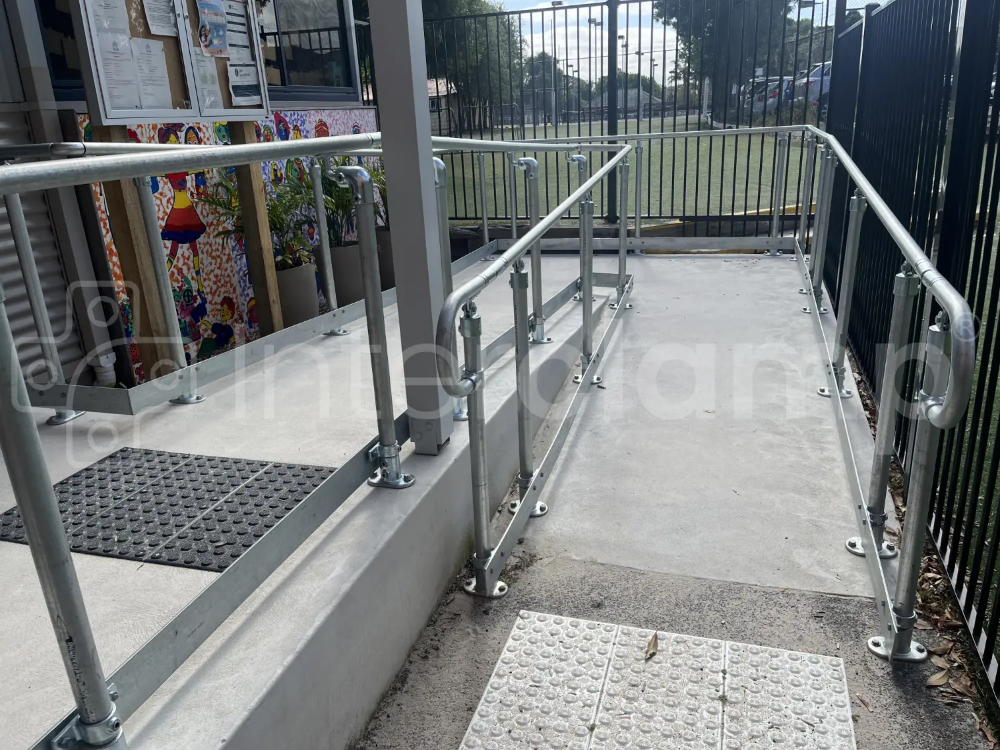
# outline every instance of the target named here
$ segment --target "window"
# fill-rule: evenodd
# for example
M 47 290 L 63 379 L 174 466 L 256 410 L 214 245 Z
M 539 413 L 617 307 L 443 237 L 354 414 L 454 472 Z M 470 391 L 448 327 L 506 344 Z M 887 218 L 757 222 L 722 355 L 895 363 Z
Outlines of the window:
M 37 8 L 44 38 L 44 45 L 50 71 L 55 98 L 62 101 L 77 101 L 85 99 L 80 58 L 75 38 L 69 0 L 37 0 Z
M 356 100 L 353 64 L 348 38 L 349 28 L 342 0 L 270 0 L 261 7 L 259 18 L 267 82 L 271 100 Z
M 430 108 L 430 112 L 436 112 L 440 111 L 441 107 L 441 103 L 440 99 L 436 98 L 432 98 L 429 100 Z

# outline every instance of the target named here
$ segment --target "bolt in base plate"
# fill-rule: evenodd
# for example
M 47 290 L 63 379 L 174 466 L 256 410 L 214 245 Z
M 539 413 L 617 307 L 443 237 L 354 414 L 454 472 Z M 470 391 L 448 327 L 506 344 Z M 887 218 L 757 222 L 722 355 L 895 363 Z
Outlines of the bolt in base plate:
M 529 338 L 529 344 L 548 344 L 553 342 L 553 339 L 550 337 L 546 337 L 538 339 L 533 337 Z
M 191 395 L 182 395 L 169 400 L 170 403 L 177 405 L 190 405 L 200 403 L 204 401 L 205 397 L 199 394 L 195 394 Z
M 328 337 L 333 336 L 344 336 L 349 335 L 350 332 L 346 329 L 342 328 L 338 328 L 328 331 L 324 332 L 323 335 Z
M 548 508 L 546 503 L 538 501 L 529 515 L 529 517 L 534 518 L 540 517 L 546 515 L 548 511 Z M 515 514 L 519 508 L 522 501 L 520 500 L 513 500 L 508 505 L 508 510 L 511 515 Z
M 846 548 L 850 553 L 860 557 L 865 557 L 866 553 L 862 541 L 861 537 L 852 537 L 845 541 Z M 892 559 L 898 556 L 899 552 L 898 548 L 894 543 L 884 541 L 878 555 L 880 559 Z
M 608 308 L 612 310 L 616 310 L 620 307 L 619 303 L 609 303 Z M 625 309 L 628 310 L 633 309 L 633 303 L 625 303 Z
M 929 657 L 927 649 L 919 643 L 913 642 L 909 651 L 905 653 L 890 654 L 884 637 L 878 636 L 869 639 L 867 643 L 868 650 L 877 657 L 886 660 L 895 662 L 920 663 L 927 661 Z
M 393 480 L 386 477 L 387 476 L 379 469 L 367 480 L 369 485 L 373 487 L 397 489 L 404 489 L 413 485 L 415 481 L 414 475 L 403 473 L 399 475 L 398 479 Z
M 828 387 L 819 387 L 817 391 L 819 395 L 827 398 L 831 398 L 832 392 Z M 843 389 L 839 391 L 840 398 L 845 399 L 852 397 L 853 393 L 851 390 Z
M 463 585 L 463 590 L 470 595 L 490 599 L 498 599 L 504 597 L 509 591 L 507 584 L 501 581 L 497 581 L 492 591 L 488 593 L 481 593 L 476 588 L 476 578 L 466 579 Z
M 70 410 L 68 411 L 58 411 L 46 420 L 46 424 L 52 426 L 57 426 L 65 424 L 78 418 L 87 412 L 81 411 Z

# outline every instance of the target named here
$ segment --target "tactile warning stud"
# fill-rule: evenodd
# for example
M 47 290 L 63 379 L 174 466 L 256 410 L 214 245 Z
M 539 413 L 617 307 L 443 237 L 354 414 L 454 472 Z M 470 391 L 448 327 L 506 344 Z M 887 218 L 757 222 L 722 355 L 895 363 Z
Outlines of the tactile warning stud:
M 462 742 L 460 750 L 774 750 L 783 748 L 813 750 L 856 750 L 844 668 L 841 659 L 661 632 L 642 629 L 521 611 Z
M 71 549 L 77 552 L 222 572 L 335 471 L 331 468 L 282 464 L 258 461 L 124 448 L 55 485 L 55 491 Z M 16 507 L 0 515 L 0 540 L 26 543 L 23 526 Z
M 462 750 L 511 750 L 515 748 L 586 750 L 595 720 L 601 691 L 613 649 L 616 626 L 589 621 L 527 612 L 521 612 L 461 745 Z
M 622 626 L 619 631 L 591 745 L 594 750 L 618 750 L 622 748 L 670 748 L 676 750 L 720 748 L 722 724 L 725 645 L 723 641 L 657 632 L 656 654 L 646 659 L 654 631 Z
M 780 750 L 784 748 L 811 750 L 854 750 L 856 746 L 846 679 L 842 660 L 834 657 L 787 651 L 737 643 L 728 643 L 726 653 L 726 709 L 724 750 Z

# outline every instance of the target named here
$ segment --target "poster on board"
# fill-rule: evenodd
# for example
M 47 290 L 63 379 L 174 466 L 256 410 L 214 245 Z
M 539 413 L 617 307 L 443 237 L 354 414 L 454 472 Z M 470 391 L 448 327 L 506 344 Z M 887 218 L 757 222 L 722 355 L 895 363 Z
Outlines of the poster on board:
M 224 4 L 226 16 L 230 64 L 254 64 L 254 59 L 251 49 L 251 42 L 248 28 L 247 7 L 245 3 L 238 0 L 224 0 Z
M 143 0 L 143 6 L 147 23 L 151 34 L 163 36 L 178 36 L 175 11 L 173 0 Z
M 256 66 L 252 64 L 246 65 L 235 65 L 231 63 L 228 66 L 228 73 L 231 96 L 234 105 L 253 105 L 262 103 L 262 96 L 259 76 Z
M 198 32 L 198 39 L 203 52 L 208 55 L 219 57 L 228 57 L 230 53 L 228 44 L 226 15 L 222 0 L 198 0 L 199 21 Z
M 155 40 L 131 38 L 132 53 L 137 71 L 140 104 L 145 109 L 168 108 L 172 105 L 167 64 L 162 42 Z

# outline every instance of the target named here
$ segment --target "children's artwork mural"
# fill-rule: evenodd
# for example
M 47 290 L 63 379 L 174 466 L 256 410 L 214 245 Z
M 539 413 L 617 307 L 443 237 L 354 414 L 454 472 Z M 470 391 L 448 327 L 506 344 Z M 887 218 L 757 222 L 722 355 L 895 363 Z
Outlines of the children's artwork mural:
M 198 200 L 221 179 L 218 169 L 153 176 L 152 185 L 177 312 L 189 362 L 199 361 L 231 346 L 238 346 L 259 337 L 255 303 L 243 238 L 219 233 L 231 228 L 229 221 Z M 258 142 L 376 131 L 376 125 L 372 109 L 278 112 L 254 125 Z M 114 243 L 102 186 L 92 185 L 105 249 L 115 286 L 133 368 L 138 381 L 146 379 L 134 338 L 133 313 Z M 230 141 L 226 122 L 185 124 L 177 123 L 137 125 L 127 130 L 133 142 L 229 145 Z M 309 167 L 299 158 L 261 164 L 264 179 L 275 183 L 303 177 Z M 84 140 L 93 140 L 88 115 L 79 115 L 78 124 Z M 314 231 L 308 241 L 318 241 Z

